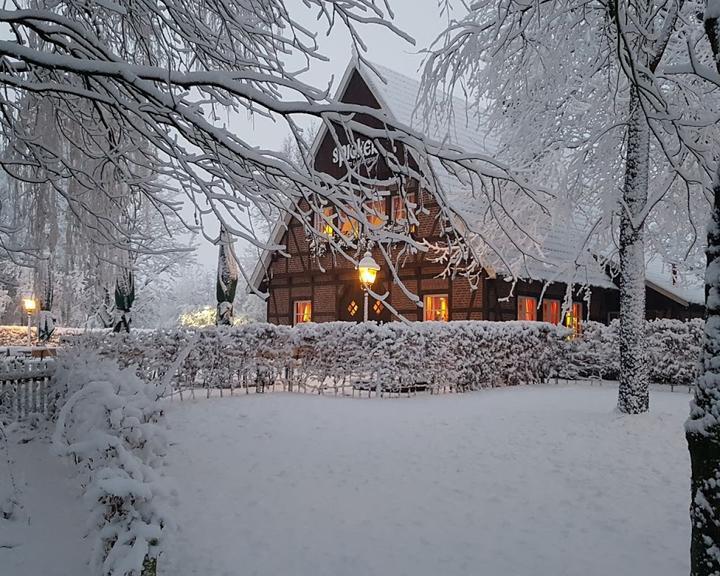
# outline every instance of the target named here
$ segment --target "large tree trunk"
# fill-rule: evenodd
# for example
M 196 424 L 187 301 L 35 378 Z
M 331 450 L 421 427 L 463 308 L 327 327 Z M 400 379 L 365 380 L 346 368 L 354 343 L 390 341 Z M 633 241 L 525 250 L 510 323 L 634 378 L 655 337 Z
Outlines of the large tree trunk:
M 707 238 L 705 287 L 706 313 L 701 370 L 686 427 L 686 435 L 691 461 L 691 496 L 690 513 L 692 530 L 691 541 L 691 576 L 720 576 L 720 164 L 717 164 L 713 189 L 714 202 Z M 715 57 L 716 67 L 720 73 L 720 24 L 718 20 L 720 1 L 715 4 L 705 15 L 705 29 Z
M 696 576 L 720 576 L 720 166 L 714 183 L 714 205 L 708 233 L 706 280 L 706 315 L 701 373 L 698 381 L 689 419 L 686 424 L 686 435 L 690 453 L 692 474 L 690 515 L 692 528 L 691 547 L 691 575 Z
M 636 414 L 646 412 L 649 407 L 649 397 L 645 334 L 645 273 L 644 224 L 638 216 L 645 207 L 647 200 L 649 152 L 649 129 L 637 92 L 634 88 L 631 93 L 626 168 L 620 226 L 620 381 L 618 397 L 618 409 L 624 413 Z

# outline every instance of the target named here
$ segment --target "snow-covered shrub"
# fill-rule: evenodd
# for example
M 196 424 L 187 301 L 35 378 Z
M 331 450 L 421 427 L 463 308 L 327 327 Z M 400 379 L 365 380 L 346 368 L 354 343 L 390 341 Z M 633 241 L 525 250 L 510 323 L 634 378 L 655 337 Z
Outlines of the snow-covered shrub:
M 23 347 L 28 345 L 27 332 L 27 326 L 13 325 L 0 326 L 0 347 L 17 346 Z M 83 333 L 83 329 L 64 327 L 55 327 L 52 333 L 49 341 L 44 344 L 57 345 L 60 339 L 64 336 Z M 37 341 L 38 332 L 37 327 L 37 322 L 33 321 L 31 328 L 31 337 L 33 344 Z
M 72 457 L 77 465 L 91 513 L 89 528 L 96 537 L 92 563 L 97 574 L 119 576 L 137 576 L 153 572 L 164 534 L 170 523 L 164 504 L 167 492 L 160 470 L 167 447 L 157 386 L 144 382 L 131 370 L 121 370 L 115 362 L 86 351 L 76 352 L 61 356 L 53 384 L 61 404 L 52 443 L 60 455 Z
M 554 371 L 566 331 L 548 324 L 533 322 L 461 322 L 390 323 L 382 324 L 337 322 L 299 325 L 293 328 L 260 323 L 241 326 L 189 330 L 142 332 L 126 335 L 86 335 L 69 340 L 73 345 L 93 349 L 103 356 L 117 359 L 122 366 L 133 366 L 142 378 L 159 380 L 172 368 L 171 376 L 175 388 L 194 387 L 221 388 L 281 383 L 290 388 L 306 387 L 310 381 L 322 388 L 338 388 L 360 381 L 376 383 L 384 390 L 396 390 L 419 384 L 434 388 L 447 387 L 463 389 L 540 382 L 548 378 Z M 187 357 L 176 367 L 175 362 L 183 350 L 188 350 Z
M 659 383 L 670 384 L 688 385 L 694 383 L 698 375 L 703 335 L 703 319 L 695 319 L 685 322 L 679 320 L 665 319 L 659 319 L 648 322 L 648 357 L 651 381 Z
M 104 356 L 117 359 L 122 366 L 133 366 L 142 379 L 157 380 L 164 376 L 184 349 L 189 348 L 187 358 L 170 374 L 174 388 L 191 387 L 222 388 L 280 383 L 289 388 L 306 388 L 311 381 L 323 389 L 338 389 L 357 381 L 379 382 L 385 390 L 421 383 L 435 388 L 448 387 L 463 389 L 541 382 L 554 375 L 564 378 L 593 378 L 616 379 L 619 371 L 618 325 L 616 321 L 609 326 L 594 322 L 585 322 L 582 335 L 570 339 L 568 329 L 538 322 L 501 322 L 456 321 L 448 322 L 388 323 L 384 324 L 335 322 L 301 324 L 295 327 L 258 323 L 229 327 L 166 331 L 137 331 L 130 335 L 88 334 L 68 339 L 74 345 L 91 348 Z M 647 324 L 652 381 L 663 383 L 688 384 L 694 380 L 702 335 L 702 321 L 657 320 Z
M 664 384 L 689 385 L 696 379 L 702 343 L 703 323 L 700 319 L 685 321 L 674 319 L 660 319 L 646 322 L 647 352 L 650 378 L 652 382 Z M 585 322 L 582 335 L 567 342 L 565 346 L 565 363 L 561 371 L 561 376 L 567 378 L 592 378 L 615 379 L 619 378 L 619 324 L 616 319 L 609 325 L 593 322 Z
M 617 379 L 619 370 L 619 352 L 618 325 L 616 320 L 609 326 L 596 322 L 588 321 L 583 324 L 582 335 L 565 340 L 563 355 L 563 363 L 559 371 L 560 376 L 567 379 L 582 378 Z

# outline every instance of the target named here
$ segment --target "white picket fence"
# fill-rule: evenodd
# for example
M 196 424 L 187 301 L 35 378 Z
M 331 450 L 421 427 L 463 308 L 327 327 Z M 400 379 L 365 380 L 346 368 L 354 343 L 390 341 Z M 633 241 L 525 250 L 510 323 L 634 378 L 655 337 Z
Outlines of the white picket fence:
M 6 359 L 0 359 L 0 419 L 7 422 L 24 420 L 33 414 L 45 416 L 49 413 L 48 394 L 49 382 L 55 368 L 55 362 L 53 358 L 43 359 L 16 357 L 11 357 Z

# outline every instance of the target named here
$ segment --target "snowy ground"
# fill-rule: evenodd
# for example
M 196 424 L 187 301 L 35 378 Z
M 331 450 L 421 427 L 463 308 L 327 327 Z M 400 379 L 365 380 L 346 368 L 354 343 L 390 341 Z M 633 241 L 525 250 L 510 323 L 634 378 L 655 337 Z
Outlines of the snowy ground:
M 169 413 L 173 440 L 167 473 L 173 477 L 179 491 L 178 520 L 181 528 L 160 563 L 162 575 L 372 576 L 539 575 L 674 575 L 688 573 L 689 522 L 688 518 L 689 462 L 682 428 L 690 397 L 684 393 L 653 392 L 651 414 L 632 417 L 615 414 L 616 388 L 572 386 L 498 389 L 469 394 L 390 399 L 354 399 L 281 394 L 245 396 L 174 404 Z
M 81 488 L 72 478 L 73 470 L 69 464 L 51 453 L 49 441 L 35 431 L 8 430 L 10 456 L 13 461 L 13 471 L 20 494 L 19 500 L 23 508 L 19 511 L 17 520 L 9 521 L 0 518 L 0 575 L 9 576 L 90 576 L 91 572 L 88 566 L 92 543 L 89 538 L 85 538 L 88 512 L 81 498 Z M 0 441 L 0 474 L 5 475 L 1 480 L 6 481 L 8 475 L 4 445 Z

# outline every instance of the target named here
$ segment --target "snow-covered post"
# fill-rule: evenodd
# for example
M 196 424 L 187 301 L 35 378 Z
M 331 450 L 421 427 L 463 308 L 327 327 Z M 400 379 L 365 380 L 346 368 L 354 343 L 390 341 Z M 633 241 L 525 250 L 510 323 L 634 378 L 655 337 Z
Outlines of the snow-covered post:
M 131 317 L 130 312 L 135 296 L 134 276 L 131 268 L 124 266 L 120 270 L 120 272 L 116 279 L 115 292 L 115 324 L 112 332 L 122 332 L 120 331 L 130 332 Z
M 239 265 L 232 246 L 233 241 L 230 235 L 224 226 L 220 230 L 218 263 L 216 289 L 217 305 L 216 325 L 232 325 L 233 315 L 233 304 L 235 297 L 239 276 Z
M 54 319 L 51 311 L 52 309 L 54 293 L 52 267 L 49 259 L 43 262 L 36 292 L 39 299 L 38 328 L 38 340 L 41 342 L 48 342 L 55 330 Z
M 690 511 L 692 531 L 691 536 L 691 576 L 711 576 L 720 574 L 720 163 L 716 168 L 713 190 L 714 202 L 707 237 L 705 286 L 706 314 L 701 369 L 691 407 L 690 416 L 686 424 L 686 435 L 691 461 L 691 498 Z M 707 0 L 704 25 L 715 59 L 716 67 L 720 73 L 720 0 Z
M 646 412 L 649 407 L 649 392 L 646 355 L 645 320 L 645 267 L 644 224 L 640 215 L 647 203 L 649 154 L 649 126 L 643 112 L 638 89 L 634 87 L 631 91 L 625 177 L 622 197 L 619 252 L 620 258 L 620 379 L 618 398 L 618 409 L 622 412 L 633 414 Z

